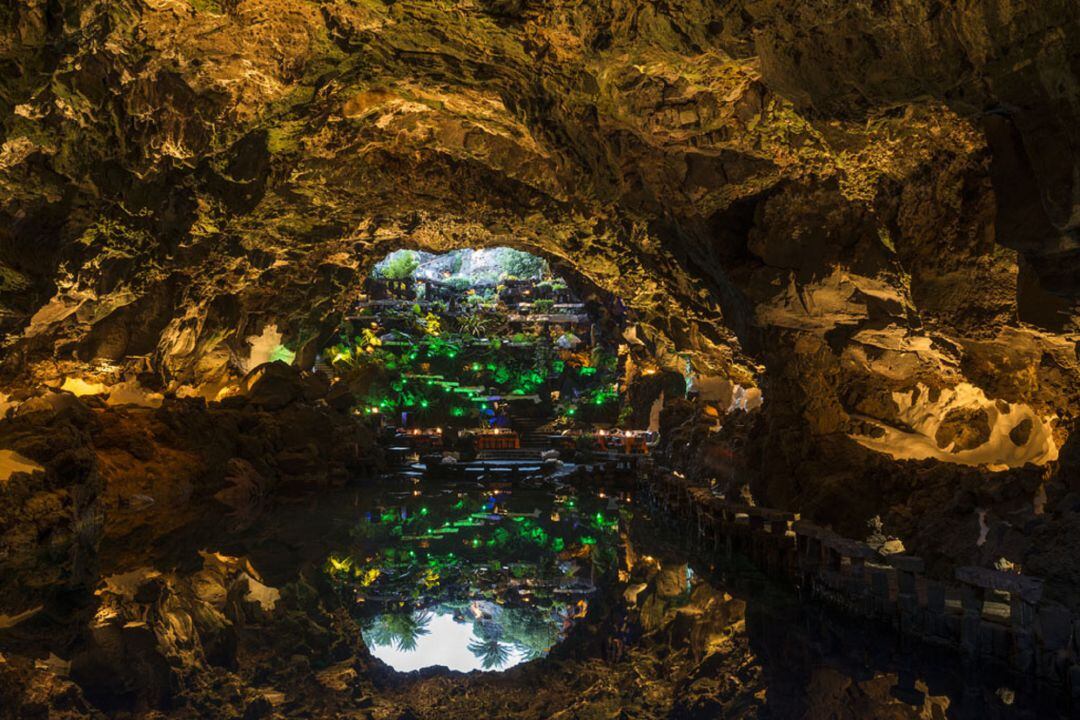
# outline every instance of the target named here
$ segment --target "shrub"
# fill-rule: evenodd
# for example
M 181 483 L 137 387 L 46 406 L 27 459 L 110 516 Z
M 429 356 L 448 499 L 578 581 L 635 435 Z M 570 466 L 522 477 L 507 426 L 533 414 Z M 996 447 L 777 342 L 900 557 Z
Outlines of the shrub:
M 391 256 L 386 263 L 380 270 L 381 276 L 387 279 L 396 280 L 401 280 L 411 278 L 419 265 L 419 261 L 415 253 L 411 251 L 399 251 Z
M 528 253 L 507 248 L 501 263 L 504 271 L 504 275 L 528 278 L 538 278 L 542 276 L 546 268 L 546 263 L 543 259 Z

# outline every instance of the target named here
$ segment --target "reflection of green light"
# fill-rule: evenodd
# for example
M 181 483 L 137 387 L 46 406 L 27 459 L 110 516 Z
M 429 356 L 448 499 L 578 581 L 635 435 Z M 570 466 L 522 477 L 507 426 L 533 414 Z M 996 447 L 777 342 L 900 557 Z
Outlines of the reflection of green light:
M 480 371 L 481 367 L 479 363 L 473 363 L 472 365 L 472 369 L 475 373 L 475 371 Z
M 596 545 L 596 539 L 590 536 L 585 536 L 581 538 L 581 543 L 584 545 Z
M 429 512 L 428 508 L 424 507 L 421 507 L 419 512 L 421 516 L 426 516 Z
M 420 405 L 423 408 L 428 408 L 429 406 L 429 401 L 425 399 L 421 400 Z
M 572 416 L 576 414 L 576 408 L 570 408 L 566 411 L 568 416 Z
M 465 415 L 465 409 L 458 407 L 454 407 L 451 412 L 452 416 L 457 417 L 461 417 Z

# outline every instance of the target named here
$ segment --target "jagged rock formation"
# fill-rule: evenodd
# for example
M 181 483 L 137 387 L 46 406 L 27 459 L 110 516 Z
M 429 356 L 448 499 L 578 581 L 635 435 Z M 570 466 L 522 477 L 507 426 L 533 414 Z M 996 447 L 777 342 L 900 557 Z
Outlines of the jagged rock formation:
M 739 476 L 763 502 L 794 507 L 852 533 L 877 513 L 918 553 L 981 562 L 1000 554 L 1069 577 L 1035 540 L 1076 524 L 1075 419 L 1080 403 L 1079 330 L 1080 108 L 1077 104 L 1080 9 L 1071 1 L 983 0 L 962 5 L 915 1 L 540 2 L 472 0 L 35 0 L 0 8 L 0 313 L 6 390 L 137 375 L 149 391 L 217 396 L 247 369 L 253 339 L 271 332 L 307 362 L 340 316 L 365 269 L 393 248 L 511 245 L 550 257 L 585 287 L 620 296 L 631 310 L 644 350 L 669 370 L 682 371 L 681 352 L 703 373 L 762 388 L 765 401 L 745 444 Z

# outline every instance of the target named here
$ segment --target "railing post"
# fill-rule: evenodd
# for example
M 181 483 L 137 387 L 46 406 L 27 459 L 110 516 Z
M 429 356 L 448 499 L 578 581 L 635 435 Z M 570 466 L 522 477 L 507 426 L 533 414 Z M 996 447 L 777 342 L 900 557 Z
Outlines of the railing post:
M 924 570 L 925 565 L 921 558 L 902 555 L 894 555 L 887 558 L 890 565 L 896 569 L 898 590 L 897 595 L 897 618 L 901 632 L 910 633 L 916 632 L 919 609 L 916 580 L 916 574 L 921 574 Z
M 977 657 L 979 650 L 979 643 L 984 597 L 984 591 L 982 587 L 964 583 L 962 587 L 961 602 L 963 613 L 961 628 L 961 649 L 965 656 L 972 658 Z

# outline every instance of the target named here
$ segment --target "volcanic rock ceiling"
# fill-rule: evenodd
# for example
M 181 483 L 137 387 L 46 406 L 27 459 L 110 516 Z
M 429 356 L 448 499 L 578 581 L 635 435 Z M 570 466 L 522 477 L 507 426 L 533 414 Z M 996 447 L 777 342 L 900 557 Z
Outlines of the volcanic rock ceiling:
M 12 384 L 56 380 L 80 363 L 145 356 L 164 387 L 176 390 L 236 371 L 249 339 L 273 324 L 301 355 L 332 331 L 367 267 L 391 250 L 509 245 L 543 255 L 587 286 L 619 296 L 634 313 L 637 338 L 668 368 L 690 360 L 698 372 L 763 386 L 766 497 L 779 505 L 798 496 L 809 509 L 858 516 L 860 488 L 870 482 L 884 505 L 909 496 L 914 479 L 880 480 L 882 461 L 931 459 L 900 478 L 1028 466 L 1023 493 L 1033 493 L 1066 446 L 1080 397 L 1075 333 L 1080 329 L 1080 5 L 1070 0 L 872 0 L 560 1 L 505 0 L 29 0 L 0 7 L 0 315 L 5 375 Z M 949 499 L 931 491 L 921 500 L 927 507 Z M 914 502 L 899 517 L 920 515 Z

